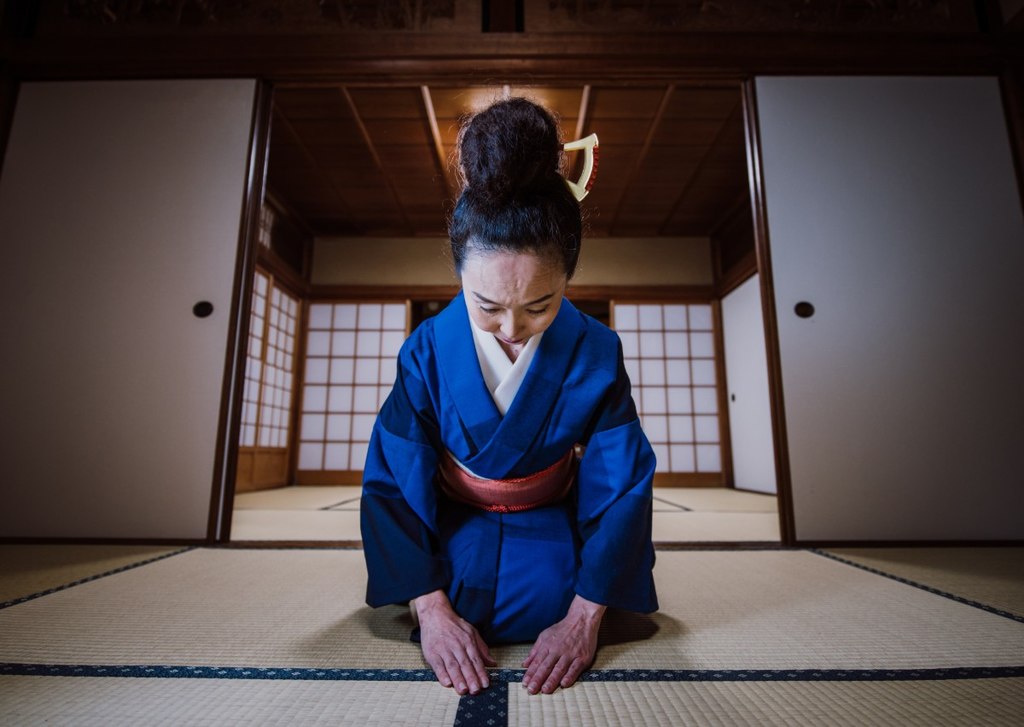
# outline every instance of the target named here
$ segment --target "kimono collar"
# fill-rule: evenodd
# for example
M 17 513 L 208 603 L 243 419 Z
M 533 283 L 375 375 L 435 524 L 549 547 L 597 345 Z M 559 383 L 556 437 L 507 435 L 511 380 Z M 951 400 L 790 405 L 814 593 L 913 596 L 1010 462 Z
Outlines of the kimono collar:
M 504 417 L 498 412 L 481 372 L 462 292 L 435 319 L 434 330 L 437 356 L 455 407 L 476 451 L 461 462 L 484 478 L 502 478 L 507 476 L 530 449 L 534 441 L 545 429 L 544 425 L 558 397 L 583 328 L 581 316 L 569 301 L 563 298 L 557 315 L 545 333 L 518 393 Z

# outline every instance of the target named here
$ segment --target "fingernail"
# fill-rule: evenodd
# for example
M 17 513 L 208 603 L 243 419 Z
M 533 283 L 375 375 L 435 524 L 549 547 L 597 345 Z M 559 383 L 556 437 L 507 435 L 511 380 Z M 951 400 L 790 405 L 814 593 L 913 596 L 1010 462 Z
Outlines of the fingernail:
M 482 685 L 481 685 L 483 689 L 485 689 L 489 688 L 489 681 L 487 681 L 485 680 Z

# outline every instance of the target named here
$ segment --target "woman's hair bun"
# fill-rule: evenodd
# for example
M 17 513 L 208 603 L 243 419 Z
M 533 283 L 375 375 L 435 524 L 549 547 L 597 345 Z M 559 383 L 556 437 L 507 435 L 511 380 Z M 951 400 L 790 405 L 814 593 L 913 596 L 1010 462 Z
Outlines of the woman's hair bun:
M 527 194 L 542 192 L 553 184 L 561 183 L 560 168 L 562 147 L 556 122 L 545 109 L 524 98 L 511 98 L 494 104 L 474 116 L 462 129 L 459 140 L 460 166 L 466 185 L 465 192 L 494 204 L 510 202 Z

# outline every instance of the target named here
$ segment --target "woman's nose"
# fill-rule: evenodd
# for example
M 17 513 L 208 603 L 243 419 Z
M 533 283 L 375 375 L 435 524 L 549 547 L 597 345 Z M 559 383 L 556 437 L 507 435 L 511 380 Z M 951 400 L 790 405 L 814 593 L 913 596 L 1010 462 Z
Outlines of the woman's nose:
M 501 325 L 501 332 L 504 337 L 509 340 L 517 340 L 520 327 L 520 322 L 518 317 L 511 313 L 508 313 L 503 319 Z

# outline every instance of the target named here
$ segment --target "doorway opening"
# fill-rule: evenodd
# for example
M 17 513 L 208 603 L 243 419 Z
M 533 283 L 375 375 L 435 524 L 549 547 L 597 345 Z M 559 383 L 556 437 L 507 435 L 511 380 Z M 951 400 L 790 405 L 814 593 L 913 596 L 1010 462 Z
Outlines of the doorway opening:
M 555 112 L 566 140 L 598 132 L 602 149 L 600 178 L 584 205 L 587 245 L 568 297 L 585 312 L 619 331 L 641 421 L 656 450 L 655 541 L 662 543 L 779 543 L 779 517 L 773 475 L 735 466 L 747 454 L 734 446 L 732 419 L 744 416 L 748 394 L 731 391 L 727 329 L 746 325 L 761 312 L 728 303 L 757 273 L 745 134 L 742 84 L 738 82 L 630 84 L 620 82 L 537 86 L 397 85 L 387 87 L 338 84 L 282 86 L 275 89 L 267 182 L 268 193 L 254 289 L 251 348 L 231 539 L 241 541 L 358 543 L 358 507 L 361 466 L 376 411 L 391 390 L 398 347 L 415 326 L 444 307 L 458 288 L 446 255 L 446 221 L 459 190 L 453 159 L 460 119 L 503 95 L 525 95 Z M 583 161 L 569 157 L 567 176 Z

